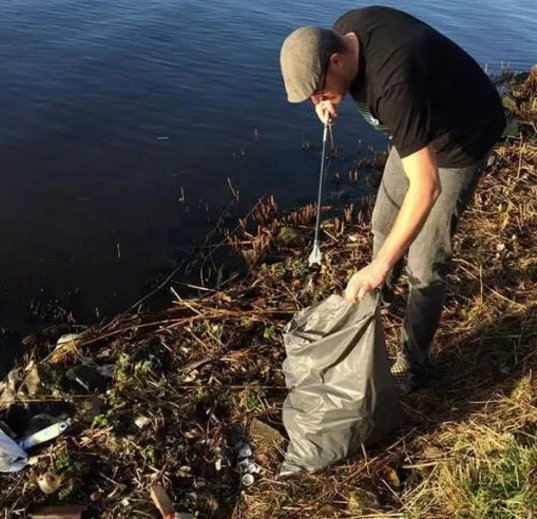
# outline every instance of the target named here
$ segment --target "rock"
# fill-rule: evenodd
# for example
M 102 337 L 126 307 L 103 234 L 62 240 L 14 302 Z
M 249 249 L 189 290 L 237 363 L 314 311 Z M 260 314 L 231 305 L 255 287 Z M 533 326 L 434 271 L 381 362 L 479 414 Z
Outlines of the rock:
M 257 255 L 255 251 L 251 249 L 241 249 L 241 253 L 247 265 L 252 265 L 256 262 L 257 258 Z
M 330 191 L 329 197 L 331 201 L 336 201 L 341 200 L 345 198 L 349 198 L 349 193 L 345 190 L 341 189 L 343 190 L 340 190 Z
M 249 426 L 249 434 L 255 446 L 255 455 L 254 459 L 262 466 L 266 466 L 272 460 L 278 456 L 278 452 L 283 448 L 284 438 L 276 429 L 259 420 L 254 419 Z
M 80 364 L 69 369 L 65 374 L 66 378 L 72 382 L 83 388 L 87 391 L 90 392 L 104 389 L 107 383 L 107 377 L 103 376 L 96 367 L 86 364 Z
M 76 414 L 78 420 L 90 423 L 91 424 L 96 416 L 100 415 L 102 412 L 102 407 L 101 402 L 96 394 L 92 394 L 87 400 L 83 400 L 78 402 Z
M 518 109 L 518 105 L 516 99 L 510 95 L 505 93 L 502 97 L 502 102 L 503 106 L 509 110 L 514 112 Z
M 502 138 L 508 137 L 512 137 L 517 138 L 520 136 L 520 125 L 519 121 L 515 118 L 508 118 L 506 126 L 502 134 Z
M 103 364 L 105 365 L 97 366 L 96 368 L 99 374 L 104 377 L 107 378 L 114 378 L 116 370 L 116 364 Z
M 425 458 L 430 459 L 440 459 L 445 457 L 445 453 L 440 447 L 429 445 L 428 445 L 424 448 L 423 453 Z
M 379 174 L 379 172 L 371 172 L 366 175 L 365 180 L 366 186 L 370 188 L 377 188 L 380 186 L 382 179 L 382 174 Z
M 288 226 L 284 226 L 279 229 L 276 239 L 276 242 L 280 245 L 288 247 L 291 247 L 300 245 L 302 241 L 300 235 L 297 230 Z
M 378 509 L 380 505 L 378 498 L 373 492 L 357 488 L 346 495 L 348 501 L 347 510 L 352 514 L 363 514 L 365 511 Z
M 530 75 L 528 72 L 522 72 L 515 75 L 514 74 L 513 81 L 516 83 L 522 83 L 526 81 Z M 535 66 L 531 69 L 531 73 L 534 73 L 534 70 Z
M 257 443 L 268 443 L 274 445 L 279 448 L 283 445 L 284 439 L 281 433 L 275 429 L 267 424 L 257 419 L 253 419 L 250 425 L 249 429 L 249 433 L 253 439 Z

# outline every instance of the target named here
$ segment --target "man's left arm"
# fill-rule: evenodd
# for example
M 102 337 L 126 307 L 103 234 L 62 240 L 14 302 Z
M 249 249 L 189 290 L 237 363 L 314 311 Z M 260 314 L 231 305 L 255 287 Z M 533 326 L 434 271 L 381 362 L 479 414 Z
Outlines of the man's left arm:
M 366 293 L 381 286 L 384 282 L 389 272 L 407 250 L 420 231 L 441 191 L 437 162 L 434 152 L 429 145 L 402 159 L 403 168 L 409 181 L 409 186 L 396 219 L 390 232 L 374 260 L 367 266 L 353 275 L 349 281 L 345 293 L 345 298 L 350 302 L 361 300 Z

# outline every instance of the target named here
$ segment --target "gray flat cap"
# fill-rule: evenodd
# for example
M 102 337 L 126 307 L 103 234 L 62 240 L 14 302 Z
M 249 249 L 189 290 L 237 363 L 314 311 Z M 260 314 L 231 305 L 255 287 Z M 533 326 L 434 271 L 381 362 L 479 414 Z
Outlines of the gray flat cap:
M 331 31 L 319 27 L 310 26 L 297 28 L 285 39 L 282 45 L 280 55 L 280 66 L 287 94 L 288 102 L 297 103 L 307 100 L 316 90 L 329 59 Z

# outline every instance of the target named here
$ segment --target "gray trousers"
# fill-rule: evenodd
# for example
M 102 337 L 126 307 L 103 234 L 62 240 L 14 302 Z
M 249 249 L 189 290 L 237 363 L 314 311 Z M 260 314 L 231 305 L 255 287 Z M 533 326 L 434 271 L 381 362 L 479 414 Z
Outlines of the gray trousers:
M 402 350 L 397 361 L 404 363 L 416 377 L 426 376 L 429 359 L 429 348 L 439 323 L 446 293 L 446 279 L 452 255 L 452 240 L 460 218 L 471 199 L 487 163 L 488 153 L 483 159 L 469 167 L 459 168 L 438 168 L 442 191 L 421 230 L 406 253 L 409 293 L 401 335 Z M 401 160 L 396 150 L 392 148 L 385 167 L 382 182 L 379 189 L 372 217 L 373 241 L 373 257 L 379 251 L 392 227 L 407 191 L 409 182 L 404 172 Z M 404 258 L 402 258 L 389 274 L 382 291 L 385 301 L 389 301 L 393 296 L 393 289 L 402 271 Z

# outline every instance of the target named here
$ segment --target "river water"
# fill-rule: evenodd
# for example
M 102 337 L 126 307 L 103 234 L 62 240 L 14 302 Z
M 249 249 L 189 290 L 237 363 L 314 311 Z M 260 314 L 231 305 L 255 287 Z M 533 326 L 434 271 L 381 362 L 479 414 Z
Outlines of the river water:
M 0 247 L 0 326 L 25 330 L 43 324 L 30 313 L 30 300 L 58 299 L 83 320 L 121 310 L 145 291 L 144 281 L 155 272 L 170 270 L 184 251 L 207 230 L 207 220 L 230 200 L 228 178 L 247 200 L 273 193 L 283 209 L 315 200 L 319 155 L 301 150 L 305 138 L 317 144 L 322 132 L 310 106 L 287 104 L 277 65 L 280 43 L 295 26 L 307 24 L 329 25 L 346 10 L 360 6 L 354 2 L 213 0 L 208 2 L 185 0 L 2 0 L 0 24 Z M 422 18 L 454 39 L 483 65 L 494 71 L 506 65 L 523 71 L 537 61 L 537 5 L 535 0 L 430 2 L 406 0 L 386 3 Z M 343 109 L 336 128 L 337 143 L 352 154 L 370 145 L 381 148 L 384 144 L 351 109 Z M 464 95 L 464 78 L 454 78 L 455 87 Z

